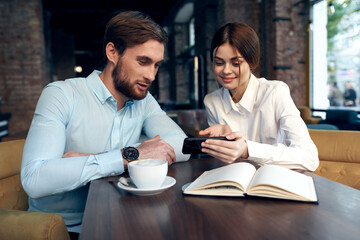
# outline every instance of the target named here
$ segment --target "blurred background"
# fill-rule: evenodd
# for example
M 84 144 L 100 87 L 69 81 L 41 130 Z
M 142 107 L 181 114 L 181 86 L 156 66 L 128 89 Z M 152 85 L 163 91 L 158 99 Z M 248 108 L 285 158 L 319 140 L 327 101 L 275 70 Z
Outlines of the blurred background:
M 216 30 L 227 22 L 245 22 L 257 32 L 261 42 L 261 58 L 260 65 L 253 73 L 259 77 L 264 77 L 270 80 L 281 80 L 289 85 L 296 106 L 307 106 L 321 117 L 328 108 L 350 108 L 359 112 L 360 74 L 360 0 L 165 0 L 104 0 L 100 1 L 90 0 L 0 0 L 0 141 L 3 136 L 25 136 L 29 128 L 38 99 L 44 86 L 49 83 L 75 77 L 86 77 L 95 69 L 101 70 L 103 63 L 102 39 L 106 22 L 116 10 L 138 10 L 148 14 L 165 28 L 169 35 L 169 41 L 166 47 L 165 60 L 150 91 L 165 110 L 170 111 L 182 109 L 203 109 L 203 97 L 217 88 L 212 71 L 209 51 L 211 39 Z M 334 90 L 335 82 L 337 87 L 342 94 L 351 87 L 357 95 L 353 105 L 347 106 L 344 99 L 337 105 L 332 104 L 329 94 Z

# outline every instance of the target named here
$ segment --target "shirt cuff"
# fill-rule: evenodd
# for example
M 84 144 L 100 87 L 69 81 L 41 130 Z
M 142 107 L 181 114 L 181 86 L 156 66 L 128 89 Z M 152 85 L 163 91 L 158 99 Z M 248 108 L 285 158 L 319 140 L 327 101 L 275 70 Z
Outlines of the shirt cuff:
M 247 160 L 250 160 L 255 162 L 256 163 L 261 165 L 270 162 L 267 160 L 269 157 L 269 153 L 270 155 L 274 154 L 266 150 L 271 150 L 266 148 L 265 146 L 265 150 L 263 144 L 252 141 L 247 140 L 248 150 L 248 152 L 249 156 Z
M 100 167 L 101 175 L 106 176 L 113 176 L 122 174 L 124 172 L 124 168 L 123 157 L 122 157 L 120 149 L 116 149 L 105 153 L 95 155 L 95 157 Z

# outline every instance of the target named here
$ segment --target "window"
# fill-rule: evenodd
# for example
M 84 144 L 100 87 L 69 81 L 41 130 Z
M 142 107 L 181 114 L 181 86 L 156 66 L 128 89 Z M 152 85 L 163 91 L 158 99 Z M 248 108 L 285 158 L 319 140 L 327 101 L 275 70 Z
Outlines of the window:
M 189 23 L 189 46 L 191 47 L 195 45 L 195 18 L 191 18 L 191 19 Z
M 341 93 L 339 97 L 343 97 L 346 90 L 352 87 L 357 95 L 354 103 L 356 110 L 360 110 L 359 104 L 360 86 L 360 1 L 356 0 L 321 0 L 316 2 L 312 5 L 311 14 L 310 38 L 311 44 L 311 71 L 311 104 L 314 109 L 326 109 L 330 107 L 347 107 L 351 105 L 346 104 L 346 99 L 342 99 L 338 104 L 328 98 L 329 94 L 335 89 L 334 82 Z

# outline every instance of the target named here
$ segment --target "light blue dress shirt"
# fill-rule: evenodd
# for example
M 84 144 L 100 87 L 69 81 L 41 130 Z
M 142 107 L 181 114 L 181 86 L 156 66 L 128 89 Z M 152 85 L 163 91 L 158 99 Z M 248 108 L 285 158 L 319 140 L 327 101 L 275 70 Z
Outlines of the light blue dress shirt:
M 69 231 L 79 231 L 88 192 L 88 183 L 92 180 L 107 176 L 123 174 L 124 170 L 123 160 L 120 150 L 127 146 L 140 146 L 139 138 L 142 133 L 151 139 L 157 135 L 173 147 L 175 151 L 177 161 L 186 161 L 190 157 L 181 153 L 183 140 L 186 136 L 179 126 L 167 116 L 149 92 L 143 100 L 129 100 L 121 110 L 117 111 L 117 102 L 112 96 L 99 77 L 99 72 L 95 71 L 86 78 L 77 78 L 54 82 L 45 87 L 38 102 L 24 148 L 21 171 L 21 178 L 24 189 L 29 196 L 29 211 L 49 212 L 61 215 L 64 219 Z M 62 158 L 63 153 L 74 151 L 93 154 L 89 156 Z

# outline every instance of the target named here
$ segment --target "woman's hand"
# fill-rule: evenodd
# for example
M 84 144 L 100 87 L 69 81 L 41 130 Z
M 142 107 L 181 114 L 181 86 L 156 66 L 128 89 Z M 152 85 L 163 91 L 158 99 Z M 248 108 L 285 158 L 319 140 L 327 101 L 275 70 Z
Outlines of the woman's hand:
M 234 139 L 235 141 L 218 140 L 210 139 L 207 140 L 201 144 L 202 148 L 202 152 L 209 154 L 209 155 L 227 163 L 231 163 L 241 158 L 246 159 L 249 157 L 248 152 L 248 146 L 245 140 L 239 132 L 233 132 L 225 136 L 230 140 Z
M 232 132 L 231 128 L 227 125 L 219 124 L 217 124 L 203 130 L 199 131 L 199 135 L 202 136 L 208 136 L 212 137 L 225 136 L 231 133 Z

